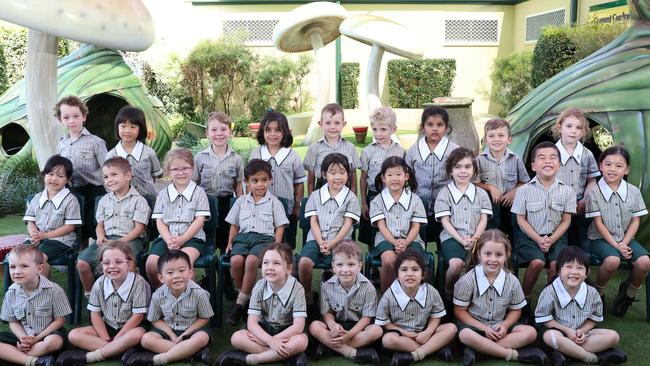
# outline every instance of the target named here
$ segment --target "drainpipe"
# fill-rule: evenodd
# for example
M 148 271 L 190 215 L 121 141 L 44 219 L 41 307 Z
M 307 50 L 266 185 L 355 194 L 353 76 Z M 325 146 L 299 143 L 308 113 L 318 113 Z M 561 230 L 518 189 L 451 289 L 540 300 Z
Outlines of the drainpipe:
M 335 42 L 335 67 L 336 79 L 335 77 L 336 85 L 336 102 L 340 105 L 342 105 L 342 94 L 341 77 L 340 73 L 342 57 L 341 52 L 341 37 L 338 37 Z M 341 1 L 335 2 L 340 5 Z
M 577 25 L 578 11 L 578 0 L 570 0 L 570 25 L 573 26 Z

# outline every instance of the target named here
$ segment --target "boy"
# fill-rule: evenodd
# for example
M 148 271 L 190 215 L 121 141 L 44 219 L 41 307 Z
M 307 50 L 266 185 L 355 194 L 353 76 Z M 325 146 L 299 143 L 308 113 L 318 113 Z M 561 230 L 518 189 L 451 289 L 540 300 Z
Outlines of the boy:
M 548 280 L 553 278 L 556 272 L 555 266 L 558 255 L 567 244 L 566 232 L 571 221 L 571 215 L 576 213 L 576 197 L 574 191 L 559 180 L 557 176 L 560 166 L 560 153 L 557 147 L 552 142 L 542 142 L 534 147 L 532 151 L 532 169 L 537 174 L 531 181 L 521 186 L 516 192 L 511 212 L 517 214 L 517 222 L 523 234 L 518 239 L 518 263 L 529 263 L 525 273 L 522 285 L 525 297 L 528 303 L 522 312 L 522 319 L 526 320 L 530 312 L 530 296 L 538 277 L 546 262 L 550 260 L 550 265 L 547 275 Z
M 151 211 L 145 198 L 138 193 L 131 185 L 132 177 L 131 167 L 127 159 L 120 157 L 113 157 L 105 161 L 102 167 L 102 172 L 105 185 L 111 192 L 103 196 L 98 203 L 95 215 L 97 223 L 96 228 L 97 240 L 78 255 L 77 269 L 84 291 L 84 296 L 89 297 L 95 279 L 94 272 L 97 267 L 97 258 L 99 247 L 109 240 L 116 240 L 128 242 L 136 256 L 144 249 L 144 233 Z
M 155 291 L 152 296 L 147 319 L 153 324 L 153 329 L 144 335 L 141 342 L 142 347 L 151 352 L 138 353 L 133 350 L 127 351 L 123 358 L 127 366 L 163 365 L 169 363 L 190 358 L 194 361 L 209 363 L 210 359 L 210 353 L 207 347 L 210 341 L 209 318 L 214 315 L 210 302 L 208 293 L 192 280 L 193 270 L 188 254 L 179 250 L 171 250 L 159 256 L 158 265 L 158 279 L 163 285 Z
M 332 268 L 335 275 L 321 285 L 321 312 L 323 316 L 323 321 L 313 321 L 309 328 L 310 333 L 321 342 L 317 346 L 315 355 L 316 359 L 322 358 L 334 351 L 357 362 L 377 364 L 379 360 L 378 354 L 374 348 L 368 346 L 382 336 L 384 330 L 371 322 L 375 315 L 377 303 L 375 289 L 371 282 L 360 273 L 362 257 L 361 253 L 354 241 L 344 240 L 333 249 L 332 258 Z
M 356 194 L 357 189 L 356 176 L 356 171 L 361 165 L 355 146 L 351 143 L 342 138 L 341 133 L 346 124 L 342 107 L 335 103 L 331 103 L 324 106 L 321 111 L 321 119 L 318 123 L 323 130 L 324 134 L 323 138 L 311 144 L 308 149 L 303 162 L 304 167 L 308 172 L 308 178 L 307 182 L 308 190 L 308 195 L 312 193 L 315 187 L 316 177 L 320 177 L 321 167 L 321 163 L 326 156 L 333 152 L 338 152 L 348 157 L 351 173 L 348 179 L 350 183 L 350 189 Z
M 512 141 L 510 124 L 506 120 L 499 118 L 487 120 L 484 129 L 484 140 L 487 147 L 476 159 L 479 169 L 479 181 L 475 184 L 488 192 L 492 201 L 492 218 L 488 225 L 491 228 L 499 228 L 511 238 L 513 237 L 513 230 L 510 209 L 518 187 L 528 182 L 530 178 L 520 157 L 510 150 L 508 146 Z
M 20 244 L 9 253 L 9 264 L 11 280 L 14 282 L 9 288 L 4 296 L 0 318 L 9 323 L 10 332 L 0 332 L 0 359 L 14 364 L 30 366 L 54 366 L 54 358 L 50 354 L 64 348 L 67 337 L 64 328 L 64 317 L 72 312 L 69 303 L 63 289 L 42 275 L 44 260 L 43 254 L 36 245 L 26 244 Z
M 236 302 L 231 306 L 225 320 L 229 325 L 236 325 L 247 307 L 251 292 L 254 286 L 262 253 L 267 246 L 274 242 L 282 242 L 285 227 L 289 222 L 283 205 L 276 197 L 269 193 L 268 189 L 272 180 L 272 166 L 267 162 L 260 159 L 251 159 L 244 169 L 244 180 L 250 192 L 238 198 L 225 220 L 231 225 L 226 252 L 231 254 L 231 273 L 239 292 Z

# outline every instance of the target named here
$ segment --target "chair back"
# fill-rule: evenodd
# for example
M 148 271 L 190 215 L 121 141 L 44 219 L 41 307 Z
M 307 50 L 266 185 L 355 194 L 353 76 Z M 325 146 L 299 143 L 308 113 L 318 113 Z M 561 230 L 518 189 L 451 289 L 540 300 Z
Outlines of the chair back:
M 212 196 L 208 196 L 208 200 L 210 208 L 210 219 L 204 222 L 203 229 L 206 235 L 206 242 L 207 248 L 209 252 L 213 252 L 216 247 L 216 237 L 219 220 L 218 213 L 218 199 Z

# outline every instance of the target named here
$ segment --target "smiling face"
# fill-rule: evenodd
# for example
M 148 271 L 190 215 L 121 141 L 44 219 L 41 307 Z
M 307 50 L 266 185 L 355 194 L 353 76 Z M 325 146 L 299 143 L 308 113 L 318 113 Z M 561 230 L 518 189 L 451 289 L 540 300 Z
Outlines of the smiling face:
M 486 241 L 481 247 L 479 253 L 479 259 L 484 271 L 486 275 L 497 275 L 502 268 L 504 267 L 509 254 L 504 243 L 492 241 Z
M 509 135 L 507 127 L 499 127 L 499 128 L 488 130 L 485 135 L 485 142 L 492 153 L 500 154 L 504 152 L 507 147 L 512 141 L 512 137 Z
M 409 178 L 409 173 L 405 172 L 403 167 L 398 166 L 387 169 L 385 173 L 380 176 L 385 186 L 392 192 L 397 192 L 401 191 L 404 187 Z
M 125 253 L 118 249 L 108 249 L 103 252 L 101 263 L 103 274 L 107 277 L 112 280 L 114 284 L 120 284 L 124 282 L 130 270 L 132 262 L 127 258 Z
M 334 273 L 337 277 L 342 286 L 349 288 L 355 283 L 357 276 L 361 269 L 361 263 L 358 258 L 353 257 L 345 254 L 346 253 L 336 253 L 332 258 L 332 268 Z
M 21 286 L 32 284 L 28 287 L 34 288 L 38 283 L 38 277 L 41 272 L 42 274 L 43 265 L 36 264 L 33 254 L 28 252 L 20 255 L 13 253 L 9 254 L 9 270 L 10 276 L 13 282 Z
M 216 119 L 212 119 L 208 121 L 206 135 L 208 139 L 214 147 L 223 147 L 227 144 L 231 134 L 231 131 L 228 124 L 222 122 Z
M 140 127 L 136 124 L 131 123 L 130 121 L 126 120 L 118 125 L 118 135 L 121 141 L 127 143 L 136 143 L 139 133 Z
M 264 171 L 260 171 L 250 176 L 245 179 L 246 184 L 250 187 L 250 190 L 254 197 L 260 197 L 260 198 L 264 196 L 268 190 L 269 185 L 271 184 L 272 178 Z
M 276 284 L 283 284 L 287 279 L 290 272 L 291 274 L 291 265 L 287 263 L 278 250 L 267 250 L 262 260 L 261 271 L 262 275 L 269 283 Z
M 193 172 L 193 165 L 189 162 L 184 159 L 179 159 L 177 158 L 170 161 L 169 165 L 168 170 L 173 182 L 177 186 L 186 187 L 190 180 Z
M 319 126 L 323 128 L 324 136 L 329 140 L 335 140 L 341 138 L 341 132 L 346 124 L 343 115 L 340 113 L 331 114 L 331 113 L 326 112 L 321 115 L 321 121 L 319 121 Z
M 49 195 L 52 195 L 57 193 L 64 189 L 69 182 L 69 179 L 66 175 L 65 168 L 61 165 L 55 167 L 44 175 L 44 183 Z
M 86 117 L 77 106 L 73 106 L 65 104 L 60 105 L 60 120 L 64 127 L 68 129 L 71 134 L 77 135 L 83 130 Z
M 168 262 L 163 265 L 161 273 L 158 274 L 159 281 L 163 283 L 172 290 L 175 295 L 179 295 L 186 290 L 188 282 L 193 276 L 193 271 L 189 263 L 185 259 L 179 258 Z
M 560 127 L 561 140 L 563 145 L 574 145 L 584 137 L 585 131 L 585 127 L 582 121 L 574 116 L 568 116 L 561 122 Z
M 101 168 L 104 181 L 104 185 L 112 192 L 122 195 L 127 193 L 130 188 L 130 184 L 132 177 L 132 175 L 130 171 L 125 172 L 117 166 L 105 166 Z
M 629 166 L 626 160 L 622 155 L 618 154 L 610 154 L 605 157 L 600 164 L 600 170 L 605 180 L 608 184 L 614 185 L 618 185 L 625 176 L 625 175 L 629 174 Z
M 474 169 L 473 160 L 469 157 L 465 157 L 452 166 L 451 174 L 452 178 L 457 185 L 464 185 L 470 182 L 474 175 Z
M 396 128 L 387 123 L 383 122 L 373 122 L 372 125 L 372 130 L 373 136 L 376 142 L 381 145 L 385 145 L 390 144 L 391 140 L 391 134 L 395 133 Z
M 423 276 L 422 269 L 416 261 L 412 260 L 406 259 L 400 265 L 398 269 L 398 280 L 402 288 L 407 289 L 414 289 L 419 287 L 422 281 Z
M 442 117 L 438 115 L 434 115 L 428 117 L 423 126 L 423 133 L 426 138 L 428 143 L 433 143 L 437 144 L 447 133 L 447 127 Z
M 277 148 L 281 147 L 281 143 L 283 138 L 283 134 L 279 126 L 277 121 L 271 121 L 267 123 L 263 132 L 264 140 L 267 146 L 271 148 Z
M 345 186 L 348 180 L 348 175 L 346 169 L 338 164 L 331 164 L 324 175 L 330 189 L 337 191 L 337 192 Z
M 588 271 L 586 267 L 582 264 L 575 261 L 565 263 L 560 269 L 560 278 L 564 286 L 567 290 L 576 289 L 584 282 L 588 275 Z
M 560 167 L 560 161 L 559 154 L 556 148 L 547 147 L 541 148 L 536 150 L 535 156 L 532 163 L 532 168 L 536 173 L 539 177 L 547 179 L 554 179 Z

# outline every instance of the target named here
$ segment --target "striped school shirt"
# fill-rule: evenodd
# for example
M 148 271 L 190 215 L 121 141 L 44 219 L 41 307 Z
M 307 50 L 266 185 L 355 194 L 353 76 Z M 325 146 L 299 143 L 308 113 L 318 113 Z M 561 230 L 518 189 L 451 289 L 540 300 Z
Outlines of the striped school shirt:
M 237 182 L 241 182 L 243 178 L 244 165 L 243 158 L 239 155 L 228 145 L 225 155 L 222 157 L 217 156 L 213 151 L 212 146 L 208 146 L 206 149 L 196 154 L 194 158 L 195 162 L 195 167 L 192 178 L 195 182 L 203 188 L 208 195 L 218 197 L 231 197 L 234 195 Z
M 526 216 L 526 219 L 536 232 L 540 235 L 549 235 L 553 233 L 561 221 L 563 213 L 576 214 L 576 198 L 574 191 L 557 178 L 548 190 L 541 184 L 536 175 L 530 182 L 518 188 L 511 210 L 512 213 Z
M 359 222 L 360 214 L 360 206 L 356 195 L 345 185 L 333 198 L 330 194 L 327 182 L 324 186 L 313 192 L 308 199 L 305 205 L 305 218 L 308 219 L 313 216 L 317 216 L 323 240 L 333 240 L 342 227 L 346 216 L 350 218 L 355 222 Z M 307 237 L 307 241 L 316 240 L 311 229 L 310 230 Z M 353 230 L 352 226 L 343 239 L 350 239 Z
M 196 217 L 203 216 L 207 220 L 210 216 L 210 209 L 208 200 L 204 190 L 191 181 L 182 193 L 178 193 L 173 183 L 169 184 L 166 189 L 161 190 L 157 197 L 151 218 L 154 219 L 162 219 L 164 223 L 168 226 L 169 230 L 172 235 L 182 235 L 189 227 Z M 206 235 L 202 228 L 193 237 L 205 241 Z
M 114 192 L 110 192 L 103 196 L 98 203 L 95 215 L 97 223 L 103 223 L 106 235 L 114 235 L 122 237 L 128 234 L 135 226 L 136 221 L 146 226 L 148 224 L 151 211 L 145 198 L 132 186 L 125 196 L 120 199 L 118 199 Z M 144 238 L 144 232 L 139 236 Z
M 287 279 L 281 288 L 276 293 L 272 288 L 268 282 L 264 279 L 259 280 L 253 288 L 249 305 L 248 314 L 258 316 L 260 321 L 265 321 L 272 326 L 277 327 L 287 326 L 293 324 L 294 318 L 302 317 L 307 318 L 307 311 L 304 288 L 293 276 L 288 275 Z
M 482 214 L 488 215 L 488 220 L 492 215 L 492 204 L 486 191 L 470 183 L 465 192 L 460 192 L 452 181 L 446 187 L 441 190 L 435 202 L 435 220 L 441 221 L 442 217 L 449 216 L 452 225 L 462 237 L 474 235 Z M 440 235 L 441 243 L 453 237 L 444 228 Z
M 334 145 L 329 144 L 324 137 L 319 140 L 309 145 L 308 150 L 305 156 L 303 163 L 305 170 L 313 172 L 317 178 L 320 176 L 322 162 L 326 156 L 332 153 L 341 153 L 347 157 L 351 169 L 358 169 L 361 165 L 358 154 L 354 145 L 350 142 L 342 138 Z
M 375 320 L 375 324 L 382 326 L 392 323 L 410 332 L 420 332 L 425 329 L 430 318 L 442 318 L 446 313 L 442 299 L 436 289 L 428 283 L 421 284 L 415 297 L 411 299 L 403 290 L 397 278 L 391 285 L 388 291 L 386 291 L 379 302 Z
M 591 151 L 578 141 L 572 155 L 568 153 L 560 140 L 556 144 L 560 152 L 560 170 L 557 178 L 572 189 L 576 195 L 578 201 L 583 198 L 587 179 L 596 178 L 601 175 L 595 157 Z
M 571 297 L 559 277 L 554 280 L 552 284 L 545 287 L 539 297 L 537 306 L 535 310 L 535 319 L 536 323 L 545 323 L 551 320 L 554 320 L 571 329 L 575 330 L 581 327 L 587 319 L 597 322 L 603 322 L 603 305 L 600 296 L 595 288 L 583 282 L 580 286 L 575 296 Z
M 273 236 L 276 229 L 289 223 L 286 213 L 282 204 L 274 195 L 267 191 L 265 196 L 256 203 L 250 192 L 238 198 L 226 217 L 225 221 L 232 225 L 239 225 L 239 233 L 246 233 L 253 232 L 266 235 Z
M 153 293 L 147 319 L 152 322 L 162 319 L 174 330 L 179 331 L 183 331 L 190 327 L 197 319 L 209 319 L 214 315 L 212 307 L 210 303 L 210 294 L 193 281 L 189 279 L 186 289 L 178 298 L 174 296 L 170 288 L 164 284 Z
M 375 317 L 377 306 L 377 296 L 375 288 L 369 280 L 360 273 L 357 273 L 357 277 L 355 282 L 351 288 L 347 290 L 342 287 L 337 276 L 331 277 L 328 281 L 321 283 L 321 287 L 320 306 L 322 315 L 329 313 L 333 314 L 337 322 L 350 321 L 358 322 L 362 317 L 373 318 Z
M 154 150 L 140 141 L 137 141 L 131 153 L 126 152 L 120 141 L 106 156 L 107 159 L 117 156 L 127 159 L 131 166 L 133 177 L 131 184 L 141 195 L 146 196 L 155 197 L 157 193 L 154 184 L 154 178 L 162 176 L 163 172 L 160 162 Z
M 530 179 L 522 159 L 507 147 L 505 153 L 501 160 L 496 160 L 487 147 L 482 153 L 477 156 L 476 161 L 479 169 L 479 181 L 486 184 L 490 184 L 495 186 L 504 193 L 509 191 L 516 186 L 518 182 L 527 183 Z
M 79 202 L 75 196 L 70 192 L 68 188 L 65 188 L 60 191 L 51 199 L 48 198 L 47 190 L 36 194 L 27 206 L 23 220 L 27 222 L 34 222 L 39 231 L 44 232 L 50 232 L 59 228 L 64 225 L 73 225 L 78 226 L 82 225 L 82 221 Z M 75 244 L 76 234 L 74 231 L 59 237 L 50 238 L 71 247 Z
M 103 186 L 103 179 L 101 171 L 102 165 L 106 158 L 107 152 L 106 144 L 104 140 L 92 134 L 84 127 L 78 138 L 73 141 L 68 133 L 61 137 L 57 146 L 57 153 L 64 157 L 69 159 L 73 164 L 72 187 L 78 187 L 90 184 L 97 186 Z
M 412 222 L 423 224 L 427 224 L 426 212 L 421 199 L 408 188 L 403 189 L 399 199 L 395 201 L 387 188 L 384 188 L 381 193 L 371 201 L 369 214 L 371 223 L 376 227 L 379 220 L 384 220 L 388 229 L 392 234 L 394 239 L 406 238 L 411 227 Z M 375 246 L 386 239 L 378 230 L 375 236 Z M 414 241 L 418 243 L 424 248 L 425 244 L 418 234 Z
M 377 191 L 375 187 L 375 181 L 376 177 L 381 171 L 381 167 L 385 159 L 395 156 L 403 158 L 405 155 L 405 151 L 401 145 L 393 141 L 391 141 L 390 145 L 385 148 L 378 143 L 374 142 L 364 148 L 361 153 L 360 161 L 361 167 L 360 165 L 361 170 L 367 173 L 367 178 L 368 190 Z
M 127 321 L 131 318 L 133 314 L 146 314 L 149 306 L 149 301 L 151 297 L 151 290 L 150 286 L 143 277 L 138 274 L 133 272 L 129 272 L 126 278 L 119 288 L 115 289 L 111 279 L 103 275 L 96 280 L 92 288 L 87 308 L 90 312 L 101 312 L 105 323 L 116 330 L 122 328 Z

